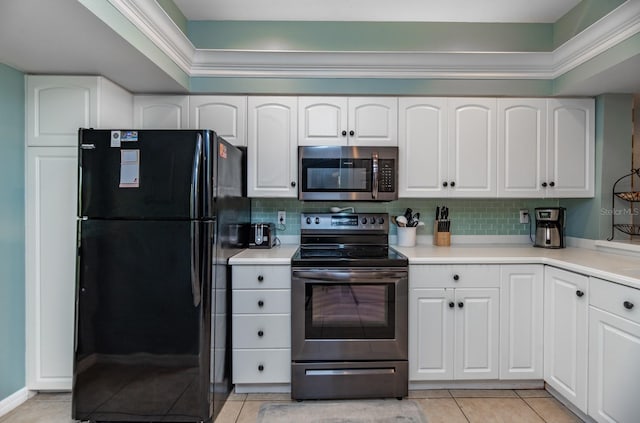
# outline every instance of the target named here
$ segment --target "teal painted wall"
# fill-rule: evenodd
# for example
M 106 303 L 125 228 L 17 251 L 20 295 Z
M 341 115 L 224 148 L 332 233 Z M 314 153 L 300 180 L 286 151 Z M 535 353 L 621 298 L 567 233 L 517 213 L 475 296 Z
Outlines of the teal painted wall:
M 566 199 L 561 201 L 561 205 L 567 208 L 567 236 L 599 240 L 607 239 L 611 235 L 612 189 L 614 183 L 617 179 L 630 171 L 632 164 L 632 119 L 633 96 L 629 94 L 608 94 L 596 97 L 595 148 L 595 195 L 593 199 Z M 627 203 L 617 201 L 616 207 L 629 207 Z M 618 232 L 615 239 L 629 239 L 622 234 Z M 616 223 L 624 223 L 625 217 L 616 217 Z
M 0 254 L 0 401 L 8 396 L 25 387 L 25 278 L 24 274 L 25 258 L 24 254 L 25 246 L 24 199 L 25 195 L 24 142 L 24 74 L 0 63 Z
M 553 47 L 556 48 L 591 25 L 604 16 L 625 2 L 625 0 L 583 0 L 554 24 Z
M 553 43 L 553 24 L 472 23 L 364 22 L 319 22 L 267 21 L 250 22 L 240 21 L 188 21 L 188 37 L 196 48 L 211 49 L 290 50 L 337 51 L 551 51 Z

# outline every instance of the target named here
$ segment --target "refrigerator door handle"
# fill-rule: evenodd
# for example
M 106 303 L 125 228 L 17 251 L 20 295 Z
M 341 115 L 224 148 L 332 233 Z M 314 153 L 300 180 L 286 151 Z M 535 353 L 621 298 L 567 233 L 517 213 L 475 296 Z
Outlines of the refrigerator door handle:
M 200 256 L 201 252 L 200 245 L 200 232 L 199 228 L 200 222 L 191 222 L 191 273 L 191 283 L 193 303 L 196 308 L 200 305 L 201 297 L 200 280 L 201 282 L 200 261 Z
M 201 217 L 200 198 L 200 173 L 203 142 L 201 134 L 197 134 L 197 138 L 192 170 L 191 193 L 190 198 L 191 218 L 197 218 Z

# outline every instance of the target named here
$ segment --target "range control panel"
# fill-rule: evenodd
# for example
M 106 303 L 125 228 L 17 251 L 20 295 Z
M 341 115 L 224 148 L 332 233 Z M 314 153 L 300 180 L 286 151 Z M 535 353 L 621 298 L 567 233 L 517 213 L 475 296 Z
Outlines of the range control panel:
M 384 213 L 339 213 L 335 214 L 331 213 L 301 213 L 301 230 L 346 231 L 361 231 L 374 230 L 379 231 L 381 230 L 388 231 L 388 214 Z

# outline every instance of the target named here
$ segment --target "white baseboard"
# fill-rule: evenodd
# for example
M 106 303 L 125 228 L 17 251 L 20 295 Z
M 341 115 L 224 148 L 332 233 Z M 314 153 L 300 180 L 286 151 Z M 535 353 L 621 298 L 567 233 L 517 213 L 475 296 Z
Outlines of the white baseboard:
M 4 416 L 19 406 L 26 401 L 29 397 L 29 390 L 25 387 L 12 394 L 6 398 L 0 401 L 0 417 Z

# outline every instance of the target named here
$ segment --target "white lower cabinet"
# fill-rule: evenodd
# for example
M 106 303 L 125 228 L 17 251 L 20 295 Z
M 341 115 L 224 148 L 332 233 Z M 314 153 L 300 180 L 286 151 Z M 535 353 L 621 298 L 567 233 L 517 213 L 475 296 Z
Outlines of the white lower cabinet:
M 542 265 L 502 265 L 500 279 L 500 379 L 515 379 L 519 380 L 534 379 L 539 380 L 543 378 L 543 301 L 544 273 Z
M 291 356 L 290 321 L 290 265 L 233 265 L 232 318 L 232 378 L 237 390 L 242 391 L 242 385 L 269 384 L 283 384 L 290 383 Z
M 411 265 L 410 270 L 409 329 L 409 379 L 415 381 L 463 379 L 498 379 L 499 335 L 499 266 L 481 265 Z
M 599 422 L 631 423 L 640 420 L 640 402 L 637 397 L 640 390 L 640 369 L 638 365 L 640 355 L 640 290 L 635 289 L 595 278 L 590 278 L 589 334 L 589 384 L 588 407 L 589 415 Z
M 70 390 L 72 385 L 72 375 L 74 335 L 76 232 L 77 182 L 77 147 L 27 147 L 26 152 L 26 223 L 26 325 L 27 387 L 32 390 Z
M 549 266 L 545 266 L 544 317 L 544 381 L 583 412 L 587 412 L 587 364 L 588 335 L 587 331 L 588 317 L 588 277 L 583 275 Z

